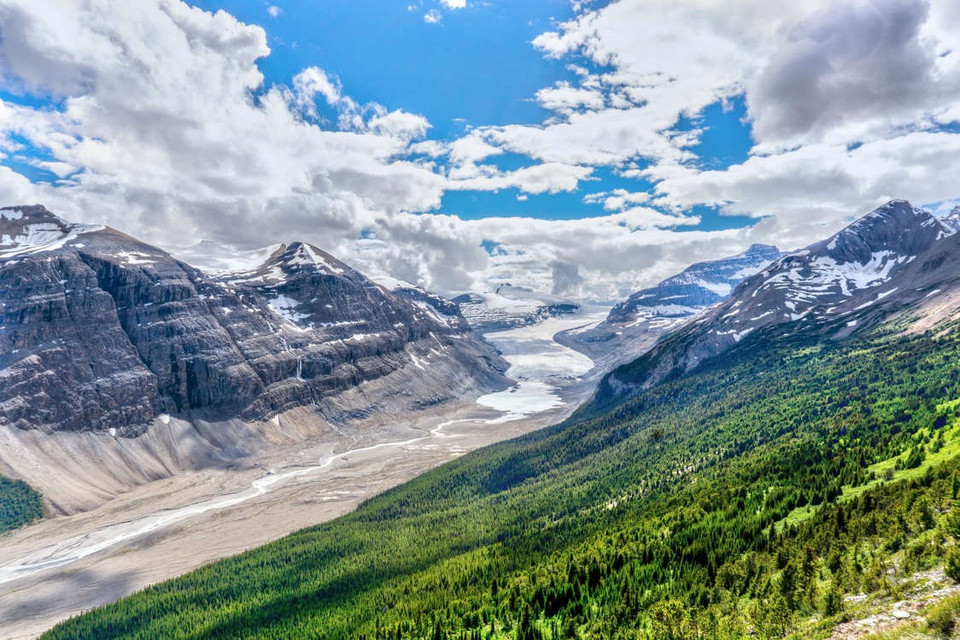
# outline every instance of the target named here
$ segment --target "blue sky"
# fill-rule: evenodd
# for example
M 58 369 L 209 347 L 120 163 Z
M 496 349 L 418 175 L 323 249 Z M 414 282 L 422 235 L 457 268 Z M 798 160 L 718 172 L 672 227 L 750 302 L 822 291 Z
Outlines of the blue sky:
M 548 58 L 531 44 L 538 35 L 576 17 L 569 0 L 503 1 L 470 2 L 462 9 L 451 10 L 436 0 L 397 2 L 382 0 L 285 0 L 276 4 L 247 0 L 202 0 L 196 5 L 211 11 L 222 9 L 247 22 L 260 24 L 267 32 L 271 54 L 258 63 L 268 84 L 290 85 L 302 69 L 315 65 L 341 80 L 344 93 L 361 103 L 377 102 L 389 110 L 400 109 L 425 116 L 431 124 L 428 138 L 453 142 L 472 127 L 518 124 L 538 125 L 553 115 L 534 99 L 538 90 L 562 82 L 576 83 L 579 76 L 568 68 L 573 60 Z M 633 192 L 651 190 L 652 182 L 620 176 L 615 167 L 600 167 L 574 191 L 525 195 L 518 189 L 446 191 L 436 212 L 453 214 L 468 220 L 494 216 L 524 216 L 548 219 L 574 219 L 609 215 L 599 200 L 584 201 L 587 194 L 622 189 Z M 701 142 L 691 149 L 698 157 L 695 164 L 716 170 L 746 159 L 751 143 L 743 98 L 715 102 L 696 117 L 678 119 L 678 130 L 702 129 Z M 701 222 L 678 226 L 678 230 L 716 230 L 746 227 L 757 220 L 746 216 L 720 216 L 714 207 L 697 206 L 689 209 Z M 537 161 L 520 154 L 508 152 L 485 160 L 503 171 L 533 166 Z M 581 57 L 574 62 L 594 71 L 599 69 L 594 62 Z M 327 118 L 326 126 L 334 126 L 336 114 L 320 105 Z M 433 10 L 441 17 L 438 23 L 427 22 L 423 16 Z
M 731 255 L 758 241 L 791 250 L 819 240 L 893 197 L 945 211 L 960 199 L 960 49 L 960 14 L 955 0 L 683 0 L 99 0 L 95 2 L 4 0 L 0 34 L 0 198 L 4 203 L 41 202 L 72 220 L 106 223 L 171 250 L 206 238 L 243 250 L 294 239 L 312 242 L 367 272 L 393 275 L 442 292 L 476 290 L 507 281 L 541 291 L 612 302 L 700 261 Z

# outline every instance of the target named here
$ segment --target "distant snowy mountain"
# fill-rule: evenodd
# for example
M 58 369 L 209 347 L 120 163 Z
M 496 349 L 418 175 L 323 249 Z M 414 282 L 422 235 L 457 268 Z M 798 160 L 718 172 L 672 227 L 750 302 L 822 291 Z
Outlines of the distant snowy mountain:
M 695 314 L 729 296 L 738 284 L 780 256 L 780 252 L 775 246 L 755 244 L 741 254 L 718 260 L 698 263 L 648 289 L 637 292 L 611 310 L 607 322 L 614 324 L 622 324 L 635 321 L 640 318 L 659 317 L 683 317 Z
M 729 296 L 737 285 L 783 254 L 774 246 L 755 244 L 742 253 L 726 258 L 693 264 L 682 272 L 666 279 L 653 287 L 636 292 L 625 301 L 615 306 L 604 321 L 596 325 L 568 332 L 558 337 L 561 342 L 585 353 L 606 367 L 631 360 L 650 348 L 661 336 Z
M 214 274 L 252 269 L 261 264 L 281 246 L 277 244 L 246 251 L 240 251 L 217 242 L 209 240 L 203 240 L 189 247 L 171 250 L 173 256 L 209 274 Z
M 69 223 L 51 214 L 41 207 L 19 207 L 21 208 L 0 209 L 0 260 L 9 260 L 23 258 L 39 253 L 57 250 L 72 242 L 76 242 L 81 235 L 103 230 L 101 225 L 86 225 Z
M 953 229 L 960 230 L 960 206 L 957 206 L 952 209 L 948 215 L 943 218 L 943 221 Z
M 498 287 L 494 291 L 472 292 L 463 294 L 453 298 L 453 302 L 457 303 L 470 326 L 480 333 L 488 333 L 537 324 L 548 318 L 572 314 L 578 311 L 579 304 L 553 296 L 539 294 L 527 289 L 506 284 Z
M 955 313 L 960 303 L 960 235 L 949 220 L 941 219 L 902 200 L 894 200 L 864 216 L 836 234 L 799 251 L 786 254 L 740 284 L 728 298 L 662 340 L 646 356 L 612 373 L 599 389 L 600 394 L 617 395 L 648 386 L 670 375 L 688 370 L 735 347 L 750 335 L 766 332 L 817 334 L 836 340 L 894 318 L 915 315 L 919 326 L 929 326 Z

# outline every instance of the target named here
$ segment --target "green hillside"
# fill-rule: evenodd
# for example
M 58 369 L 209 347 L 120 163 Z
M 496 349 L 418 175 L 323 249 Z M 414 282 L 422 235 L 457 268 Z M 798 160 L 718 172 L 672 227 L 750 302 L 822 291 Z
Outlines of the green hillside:
M 606 410 L 587 410 L 563 424 L 465 456 L 365 503 L 355 513 L 170 581 L 58 626 L 46 638 L 414 638 L 428 640 L 443 638 L 653 638 L 825 636 L 850 605 L 845 594 L 898 593 L 905 576 L 946 563 L 960 572 L 955 540 L 960 531 L 960 418 L 960 339 L 956 332 L 907 336 L 889 330 L 839 344 L 751 335 L 733 352 L 685 377 L 667 382 Z
M 16 528 L 42 516 L 42 504 L 39 494 L 22 481 L 9 479 L 0 475 L 0 532 Z

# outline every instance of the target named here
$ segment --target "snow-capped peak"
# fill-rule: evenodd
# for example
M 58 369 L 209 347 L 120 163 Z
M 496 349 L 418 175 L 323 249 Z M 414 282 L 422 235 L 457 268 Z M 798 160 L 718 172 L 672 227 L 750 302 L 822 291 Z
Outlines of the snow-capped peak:
M 902 254 L 916 255 L 931 242 L 954 233 L 954 229 L 925 210 L 915 207 L 905 200 L 892 200 L 855 221 L 824 242 L 811 245 L 810 250 L 815 251 L 820 249 L 823 244 L 830 253 L 840 252 L 848 254 L 849 259 L 860 258 L 860 262 L 867 262 L 871 253 L 885 249 Z
M 678 330 L 649 353 L 655 364 L 636 369 L 639 375 L 612 373 L 612 384 L 601 392 L 617 394 L 618 390 L 648 386 L 672 372 L 686 371 L 733 348 L 750 335 L 780 336 L 822 334 L 841 339 L 856 331 L 865 331 L 890 318 L 904 318 L 903 311 L 924 304 L 928 296 L 941 295 L 959 288 L 960 237 L 947 223 L 905 201 L 894 200 L 859 219 L 831 237 L 784 256 L 741 284 L 731 297 Z
M 344 274 L 343 265 L 338 261 L 324 252 L 308 244 L 300 242 L 294 242 L 289 245 L 280 257 L 280 263 L 290 266 L 312 267 L 324 271 L 339 274 Z
M 662 317 L 667 318 L 679 318 L 691 316 L 727 297 L 741 281 L 754 274 L 781 255 L 779 249 L 769 245 L 755 244 L 739 254 L 721 259 L 693 264 L 682 272 L 662 281 L 655 286 L 635 293 L 612 309 L 607 321 L 621 324 L 634 322 L 640 318 Z
M 24 206 L 0 208 L 0 259 L 8 259 L 30 254 L 59 249 L 82 234 L 104 229 L 101 225 L 74 224 L 67 222 L 40 205 Z
M 262 284 L 277 284 L 299 276 L 318 274 L 342 276 L 350 275 L 353 271 L 344 264 L 316 247 L 303 242 L 293 242 L 288 245 L 284 244 L 278 245 L 272 253 L 256 267 L 222 274 L 223 278 L 229 282 L 240 283 L 256 282 Z

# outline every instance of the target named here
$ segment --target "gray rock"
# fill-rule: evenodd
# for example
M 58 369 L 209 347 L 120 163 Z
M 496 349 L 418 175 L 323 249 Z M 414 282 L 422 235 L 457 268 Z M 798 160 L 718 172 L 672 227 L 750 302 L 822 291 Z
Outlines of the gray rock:
M 472 334 L 459 314 L 443 315 L 433 306 L 387 292 L 351 268 L 312 246 L 297 242 L 280 248 L 255 270 L 210 277 L 160 250 L 110 228 L 71 225 L 39 206 L 0 209 L 0 424 L 54 431 L 118 430 L 121 435 L 139 434 L 159 414 L 222 420 L 236 417 L 257 421 L 291 408 L 317 404 L 330 396 L 411 365 L 417 352 L 442 353 L 474 378 L 479 389 L 502 386 L 503 363 L 492 348 Z M 436 401 L 435 391 L 411 395 L 410 405 Z

